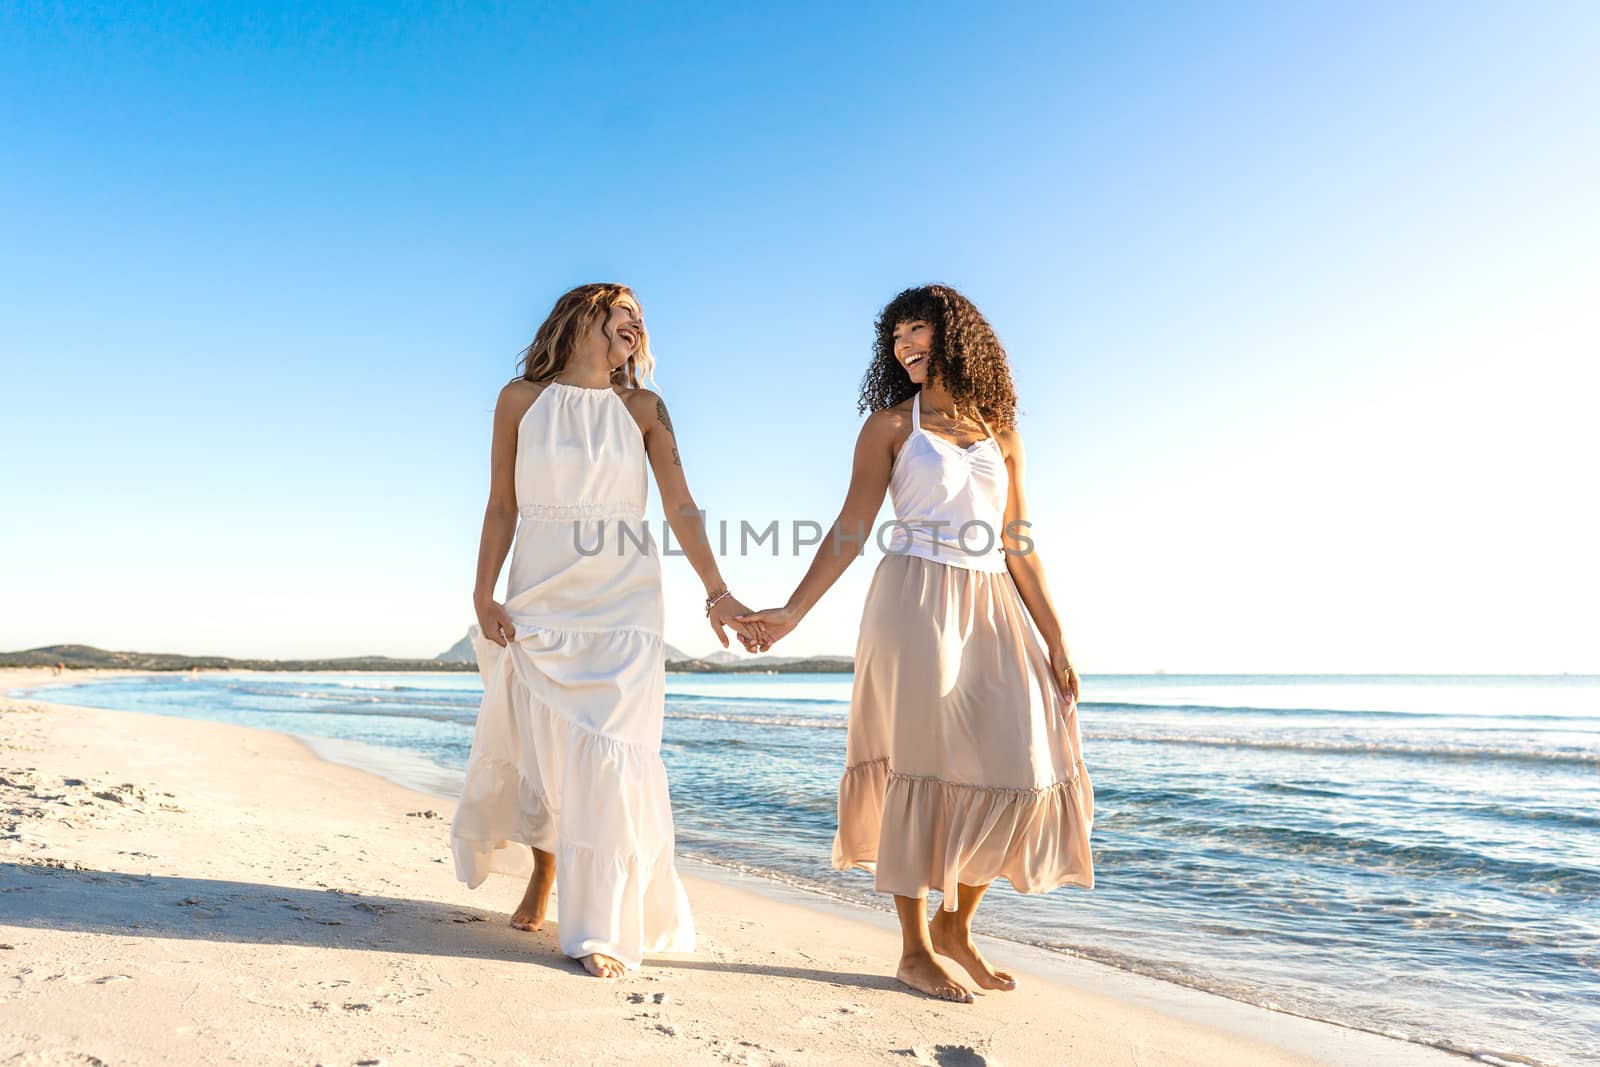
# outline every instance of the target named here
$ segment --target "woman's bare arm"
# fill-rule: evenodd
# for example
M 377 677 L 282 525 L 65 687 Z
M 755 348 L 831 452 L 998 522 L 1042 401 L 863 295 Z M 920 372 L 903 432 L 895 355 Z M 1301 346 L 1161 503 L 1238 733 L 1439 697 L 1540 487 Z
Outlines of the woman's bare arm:
M 817 549 L 811 565 L 783 608 L 765 610 L 741 618 L 762 624 L 774 642 L 792 630 L 848 568 L 861 552 L 872 533 L 871 525 L 881 507 L 888 488 L 896 447 L 907 435 L 903 414 L 890 409 L 871 414 L 858 436 L 853 461 L 851 482 L 839 515 Z
M 1009 486 L 1001 542 L 1006 551 L 1007 567 L 1022 600 L 1046 644 L 1058 682 L 1071 699 L 1076 699 L 1078 689 L 1076 672 L 1071 663 L 1060 621 L 1049 590 L 1042 559 L 1029 533 L 1024 477 L 1025 456 L 1021 438 L 1015 429 L 1008 429 L 997 435 L 1008 468 Z
M 514 539 L 518 516 L 515 482 L 518 429 L 523 417 L 544 388 L 543 384 L 519 380 L 508 384 L 500 393 L 494 414 L 491 449 L 491 483 L 481 533 L 473 600 L 480 628 L 485 637 L 503 646 L 515 637 L 514 628 L 503 607 L 492 599 L 499 576 Z
M 654 474 L 666 519 L 679 547 L 704 584 L 708 599 L 726 589 L 715 554 L 705 533 L 703 517 L 690 491 L 669 412 L 663 399 L 652 390 L 640 388 L 626 395 L 628 406 L 643 434 L 646 451 Z M 725 648 L 729 644 L 723 627 L 730 626 L 746 641 L 754 636 L 754 628 L 733 621 L 733 616 L 749 610 L 736 598 L 729 596 L 720 600 L 710 614 L 712 629 Z

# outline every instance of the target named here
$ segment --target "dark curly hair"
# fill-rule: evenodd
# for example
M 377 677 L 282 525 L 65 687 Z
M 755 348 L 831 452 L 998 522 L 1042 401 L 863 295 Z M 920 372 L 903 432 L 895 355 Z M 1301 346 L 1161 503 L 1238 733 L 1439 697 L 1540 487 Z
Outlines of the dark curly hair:
M 895 405 L 918 391 L 894 355 L 893 331 L 899 323 L 923 320 L 934 326 L 934 342 L 928 358 L 928 379 L 936 377 L 953 396 L 959 410 L 976 411 L 995 428 L 1011 428 L 1015 426 L 1016 398 L 1005 352 L 989 323 L 970 300 L 952 288 L 936 284 L 906 289 L 893 298 L 877 317 L 873 358 L 862 382 L 857 412 L 874 412 Z

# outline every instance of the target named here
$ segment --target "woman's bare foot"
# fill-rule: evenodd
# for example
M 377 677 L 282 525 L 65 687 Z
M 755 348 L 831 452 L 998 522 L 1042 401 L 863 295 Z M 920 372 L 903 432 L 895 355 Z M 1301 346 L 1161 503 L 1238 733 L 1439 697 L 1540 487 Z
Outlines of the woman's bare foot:
M 974 999 L 971 993 L 954 980 L 950 976 L 932 955 L 921 952 L 903 954 L 896 972 L 897 980 L 914 990 L 942 1000 L 969 1003 Z
M 531 932 L 539 930 L 546 918 L 550 893 L 554 882 L 554 864 L 552 856 L 549 862 L 542 861 L 536 852 L 535 867 L 522 901 L 512 915 L 510 925 L 517 929 Z
M 961 928 L 960 922 L 955 913 L 940 910 L 930 924 L 929 933 L 934 952 L 960 963 L 981 989 L 1007 991 L 1016 989 L 1015 979 L 1007 973 L 993 969 L 977 950 L 970 937 L 970 931 Z
M 620 978 L 626 973 L 626 969 L 619 961 L 599 953 L 595 953 L 581 958 L 580 961 L 592 976 L 600 978 Z

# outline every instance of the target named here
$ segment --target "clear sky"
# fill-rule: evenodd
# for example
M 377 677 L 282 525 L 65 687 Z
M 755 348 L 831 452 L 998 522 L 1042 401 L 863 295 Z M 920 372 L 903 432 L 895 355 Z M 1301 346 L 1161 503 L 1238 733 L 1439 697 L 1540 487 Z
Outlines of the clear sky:
M 467 628 L 494 397 L 555 296 L 583 280 L 624 280 L 640 294 L 693 490 L 714 519 L 831 519 L 844 495 L 875 311 L 903 286 L 937 279 L 963 289 L 996 324 L 1019 386 L 1036 533 L 1076 657 L 1085 671 L 1600 671 L 1596 397 L 1600 348 L 1600 6 L 1443 3 L 1396 4 L 884 5 L 95 5 L 0 7 L 0 650 L 71 641 L 122 649 L 275 656 L 436 655 Z M 859 562 L 779 652 L 850 652 L 872 557 Z M 668 641 L 697 653 L 713 647 L 692 571 L 676 558 L 667 562 Z M 733 590 L 755 606 L 782 601 L 806 557 L 724 559 Z

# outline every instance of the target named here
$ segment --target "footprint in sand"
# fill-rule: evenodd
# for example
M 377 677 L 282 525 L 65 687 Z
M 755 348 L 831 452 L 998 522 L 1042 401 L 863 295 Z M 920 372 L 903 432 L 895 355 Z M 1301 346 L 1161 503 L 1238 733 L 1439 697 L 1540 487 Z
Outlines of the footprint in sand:
M 839 1006 L 819 1014 L 808 1016 L 798 1020 L 798 1025 L 811 1030 L 821 1031 L 846 1023 L 856 1016 L 868 1016 L 872 1013 L 859 1003 Z M 916 1050 L 898 1050 L 903 1054 L 912 1054 Z
M 998 1067 L 972 1046 L 938 1045 L 929 1050 L 925 1047 L 915 1047 L 908 1049 L 893 1050 L 900 1055 L 913 1057 L 913 1062 L 922 1067 Z

